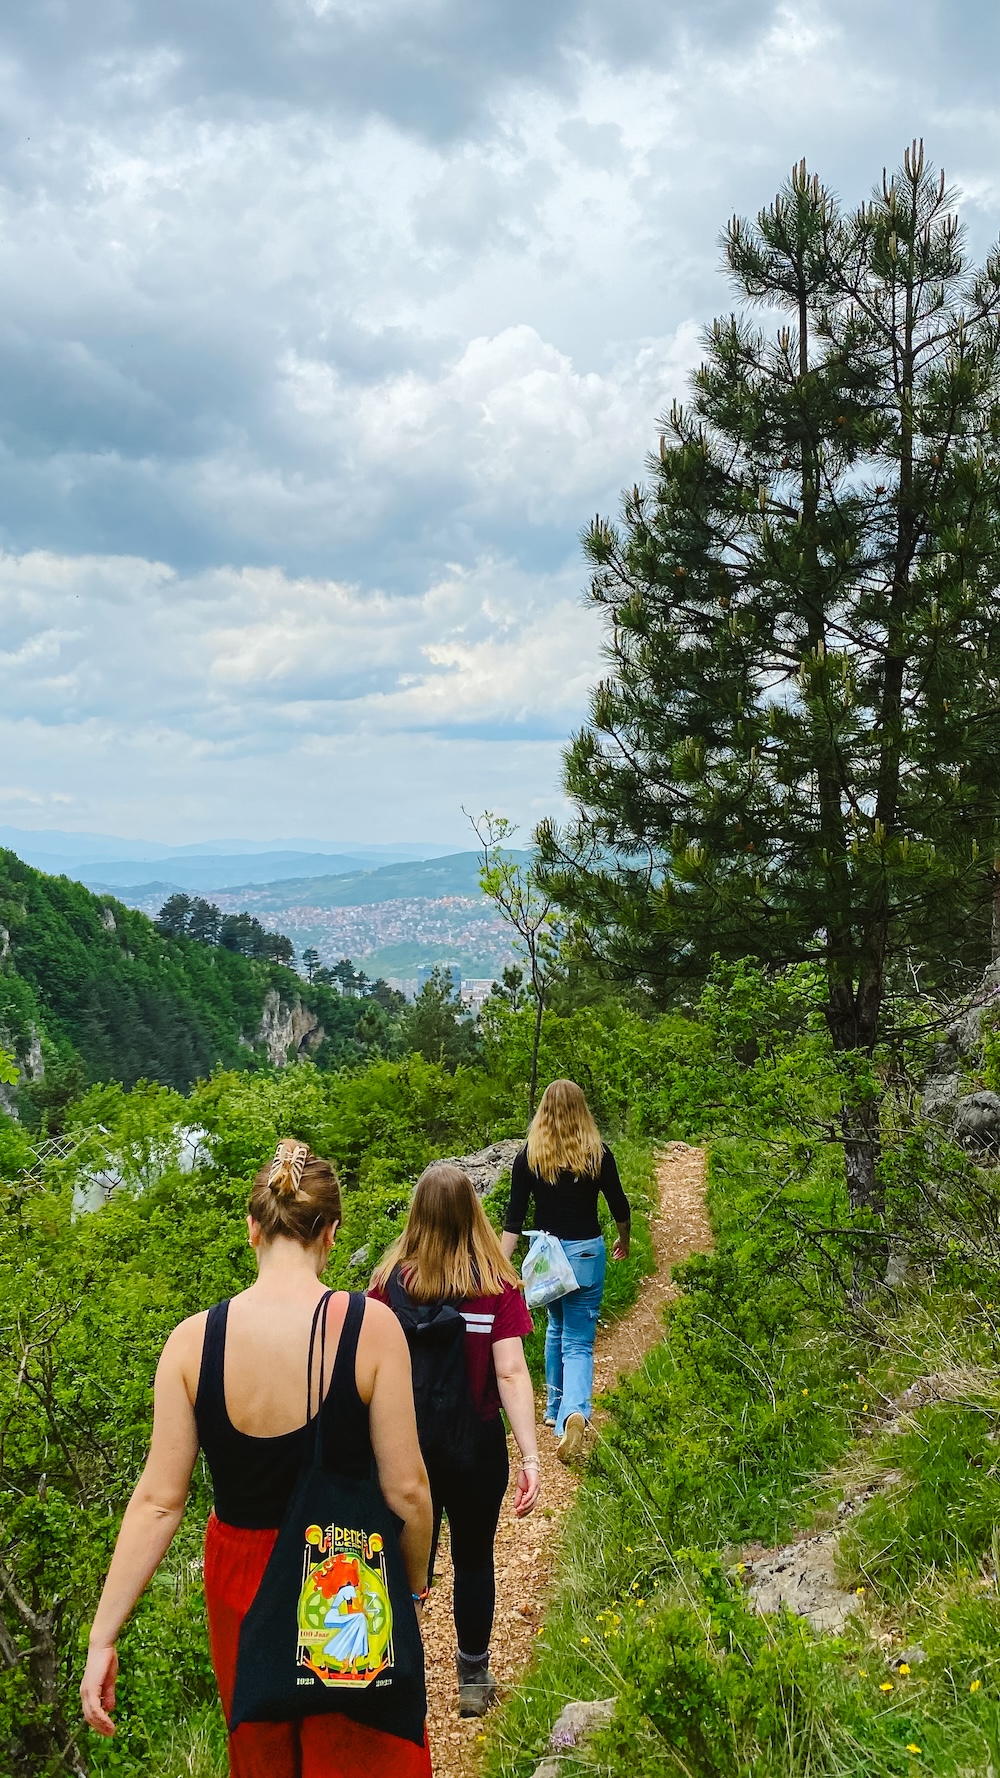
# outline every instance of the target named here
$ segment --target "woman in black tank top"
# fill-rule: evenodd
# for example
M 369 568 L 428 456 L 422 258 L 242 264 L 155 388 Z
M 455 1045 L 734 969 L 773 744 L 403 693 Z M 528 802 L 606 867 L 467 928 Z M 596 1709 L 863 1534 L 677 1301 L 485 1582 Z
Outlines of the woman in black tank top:
M 167 1342 L 157 1371 L 151 1453 L 125 1515 L 91 1635 L 81 1694 L 86 1720 L 99 1734 L 112 1734 L 118 1634 L 179 1526 L 198 1448 L 204 1452 L 213 1483 L 214 1507 L 206 1532 L 205 1587 L 213 1661 L 227 1720 L 233 1691 L 240 1626 L 257 1592 L 295 1483 L 317 1435 L 316 1417 L 307 1417 L 307 1349 L 310 1324 L 325 1290 L 320 1281 L 340 1218 L 339 1188 L 332 1167 L 289 1139 L 255 1179 L 247 1220 L 259 1276 L 252 1288 L 179 1325 Z M 309 1385 L 318 1409 L 324 1467 L 355 1478 L 368 1475 L 374 1463 L 385 1500 L 401 1521 L 400 1544 L 417 1606 L 426 1586 L 431 1527 L 430 1493 L 417 1439 L 405 1337 L 393 1312 L 356 1294 L 339 1293 L 326 1303 L 327 1347 L 336 1349 L 331 1371 L 321 1377 L 316 1359 Z M 353 1778 L 363 1768 L 386 1778 L 430 1778 L 429 1749 L 334 1714 L 281 1723 L 242 1723 L 228 1738 L 231 1778 Z

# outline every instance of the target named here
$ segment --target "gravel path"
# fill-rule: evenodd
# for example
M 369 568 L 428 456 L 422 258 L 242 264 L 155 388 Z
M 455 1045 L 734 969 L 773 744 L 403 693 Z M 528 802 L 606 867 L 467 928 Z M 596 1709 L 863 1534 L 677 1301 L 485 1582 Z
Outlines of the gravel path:
M 553 1437 L 540 1425 L 541 1500 L 533 1515 L 520 1523 L 514 1518 L 510 1493 L 501 1513 L 496 1545 L 498 1608 L 491 1662 L 503 1692 L 515 1683 L 530 1659 L 532 1640 L 539 1629 L 556 1561 L 561 1523 L 576 1490 L 578 1475 L 557 1462 Z M 658 1270 L 642 1282 L 637 1302 L 621 1320 L 599 1331 L 595 1354 L 595 1394 L 613 1387 L 621 1373 L 635 1369 L 662 1334 L 661 1308 L 671 1295 L 671 1267 L 695 1252 L 708 1250 L 713 1242 L 705 1201 L 705 1152 L 675 1141 L 658 1151 L 659 1210 L 651 1221 Z M 458 1719 L 451 1604 L 452 1578 L 445 1528 L 437 1564 L 437 1581 L 423 1614 L 429 1700 L 429 1728 L 435 1778 L 477 1778 L 483 1724 Z M 601 1415 L 595 1415 L 595 1430 L 598 1437 Z

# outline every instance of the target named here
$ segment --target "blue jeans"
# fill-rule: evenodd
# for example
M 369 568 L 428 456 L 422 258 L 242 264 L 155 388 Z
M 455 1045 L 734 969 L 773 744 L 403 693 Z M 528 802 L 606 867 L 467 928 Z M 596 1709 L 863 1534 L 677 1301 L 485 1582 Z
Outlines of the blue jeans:
M 603 1292 L 607 1260 L 605 1240 L 601 1236 L 585 1240 L 561 1241 L 580 1288 L 547 1305 L 548 1322 L 545 1346 L 545 1372 L 547 1391 L 547 1417 L 554 1418 L 556 1435 L 561 1437 L 569 1414 L 580 1413 L 589 1421 L 592 1409 L 593 1357 L 597 1323 Z

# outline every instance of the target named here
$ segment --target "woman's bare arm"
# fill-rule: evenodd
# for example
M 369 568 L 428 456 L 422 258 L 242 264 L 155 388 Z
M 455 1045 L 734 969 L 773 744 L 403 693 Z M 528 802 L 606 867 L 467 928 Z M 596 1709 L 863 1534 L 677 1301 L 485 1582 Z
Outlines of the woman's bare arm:
M 532 1510 L 537 1501 L 540 1489 L 534 1394 L 520 1336 L 495 1341 L 492 1348 L 495 1368 L 501 1401 L 525 1465 L 520 1472 L 515 1497 L 515 1512 L 518 1517 L 524 1516 Z
M 202 1333 L 203 1316 L 182 1324 L 168 1339 L 158 1365 L 154 1389 L 154 1422 L 149 1456 L 124 1515 L 109 1570 L 90 1634 L 88 1656 L 81 1691 L 84 1716 L 92 1728 L 107 1737 L 115 1732 L 108 1712 L 114 1707 L 117 1669 L 116 1640 L 132 1609 L 166 1553 L 182 1519 L 198 1446 L 194 1414 L 185 1379 L 193 1346 Z
M 364 1395 L 365 1371 L 372 1375 L 370 1402 L 370 1433 L 382 1492 L 388 1506 L 405 1523 L 399 1540 L 413 1593 L 420 1593 L 427 1587 L 432 1525 L 431 1494 L 418 1440 L 413 1401 L 410 1360 L 406 1338 L 394 1313 L 382 1304 L 369 1299 L 359 1345 L 359 1387 Z

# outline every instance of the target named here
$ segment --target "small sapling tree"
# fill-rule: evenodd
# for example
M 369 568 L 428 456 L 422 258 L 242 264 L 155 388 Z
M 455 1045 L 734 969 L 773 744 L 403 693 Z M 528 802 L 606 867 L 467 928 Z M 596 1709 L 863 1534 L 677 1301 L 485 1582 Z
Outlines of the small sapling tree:
M 531 989 L 536 1000 L 529 1082 L 529 1118 L 533 1115 L 537 1096 L 538 1062 L 547 992 L 558 964 L 560 925 L 553 892 L 540 878 L 534 863 L 521 863 L 510 856 L 509 846 L 517 827 L 504 817 L 486 811 L 477 818 L 469 817 L 479 843 L 481 859 L 480 882 L 483 891 L 514 930 L 518 946 L 527 964 Z M 516 986 L 510 998 L 516 1007 Z M 508 980 L 508 971 L 504 971 L 504 985 Z

